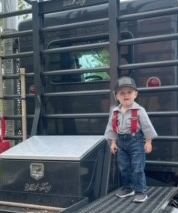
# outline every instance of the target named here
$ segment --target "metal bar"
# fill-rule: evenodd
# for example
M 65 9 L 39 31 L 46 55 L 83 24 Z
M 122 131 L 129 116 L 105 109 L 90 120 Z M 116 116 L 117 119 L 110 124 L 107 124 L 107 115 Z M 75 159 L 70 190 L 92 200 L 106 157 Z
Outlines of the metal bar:
M 159 111 L 157 112 L 148 112 L 148 115 L 152 117 L 162 117 L 165 116 L 163 117 L 168 116 L 166 117 L 178 116 L 178 111 Z
M 63 96 L 78 96 L 83 95 L 81 96 L 90 95 L 95 95 L 106 94 L 110 93 L 110 90 L 108 89 L 104 89 L 106 90 L 96 90 L 80 91 L 76 91 L 62 92 L 48 93 L 44 93 L 44 95 L 42 96 L 47 97 Z M 4 99 L 6 100 L 17 99 L 21 99 L 21 96 L 19 95 L 4 95 Z M 35 95 L 28 94 L 27 97 L 35 97 Z
M 4 98 L 2 99 L 6 100 L 19 99 L 21 99 L 21 96 L 19 95 L 4 95 Z M 34 99 L 35 95 L 31 94 L 26 94 L 26 98 L 30 98 L 33 97 Z
M 105 147 L 105 143 L 106 143 L 104 139 L 101 141 L 103 141 L 101 145 L 100 143 L 100 150 L 97 155 L 96 160 L 97 163 L 95 164 L 94 162 L 95 166 L 94 167 L 96 170 L 97 171 L 95 177 L 95 195 L 96 197 L 100 197 L 101 183 L 103 168 L 104 164 L 103 159 L 104 161 L 104 152 L 103 152 Z M 101 149 L 102 146 L 102 151 Z
M 30 207 L 32 209 L 38 209 L 39 211 L 43 210 L 60 212 L 60 211 L 64 210 L 64 208 L 56 207 L 41 205 L 30 204 L 24 203 L 14 202 L 4 201 L 0 201 L 0 205 L 15 207 L 28 208 L 30 211 Z
M 34 75 L 34 73 L 26 73 L 26 77 L 33 77 Z
M 161 141 L 165 141 L 174 142 L 178 140 L 178 136 L 159 136 L 153 140 L 156 141 L 154 142 L 159 141 L 160 142 Z M 8 135 L 4 138 L 6 139 L 10 139 L 8 140 L 15 139 L 22 139 L 22 136 L 12 136 Z M 34 116 L 32 115 L 31 114 L 29 118 L 32 118 Z
M 67 118 L 91 118 L 95 117 L 99 118 L 104 117 L 108 117 L 109 115 L 109 113 L 82 113 L 80 114 L 74 113 L 72 114 L 48 114 L 41 116 L 44 118 L 50 118 L 48 119 L 55 118 L 62 118 L 60 119 Z M 151 117 L 155 117 L 170 116 L 178 116 L 178 112 L 148 112 L 148 115 Z M 161 136 L 156 139 L 153 140 L 177 140 L 177 136 L 173 137 L 169 136 Z M 7 120 L 12 120 L 21 119 L 22 116 L 20 115 L 7 115 L 5 116 Z M 31 118 L 35 117 L 35 115 L 27 115 L 27 118 Z
M 32 24 L 33 32 L 33 52 L 34 50 L 33 59 L 34 77 L 35 93 L 36 91 L 35 100 L 35 115 L 33 120 L 31 132 L 31 136 L 38 134 L 41 127 L 41 107 L 42 109 L 41 101 L 42 87 L 41 76 L 41 72 L 43 72 L 42 68 L 44 64 L 42 64 L 41 57 L 40 53 L 43 48 L 43 45 L 42 40 L 40 36 L 40 30 L 42 29 L 43 25 L 43 21 L 44 17 L 39 15 L 39 3 L 35 1 L 33 1 L 32 4 L 33 12 L 32 10 L 33 20 Z
M 89 26 L 95 24 L 95 25 L 97 24 L 101 24 L 109 21 L 109 19 L 107 18 L 101 18 L 103 19 L 99 19 L 87 21 L 79 22 L 68 24 L 61 25 L 57 26 L 53 26 L 44 28 L 40 31 L 45 32 L 47 32 L 60 30 L 79 27 L 85 26 Z
M 44 115 L 44 117 L 49 118 L 84 118 L 101 117 L 108 117 L 109 115 L 109 113 L 83 113 L 79 114 L 76 113 L 72 114 L 50 114 Z M 178 111 L 170 111 L 166 112 L 148 112 L 148 115 L 152 117 L 156 117 L 169 116 L 178 116 Z
M 169 60 L 165 61 L 151 62 L 142 63 L 138 63 L 132 64 L 122 65 L 118 67 L 122 70 L 138 69 L 147 68 L 163 67 L 168 66 L 177 66 L 178 64 L 178 60 Z
M 74 42 L 74 43 L 78 41 L 79 41 L 83 40 L 81 41 L 87 40 L 85 41 L 97 39 L 99 38 L 99 39 L 103 38 L 104 40 L 104 38 L 108 39 L 109 36 L 107 32 L 106 33 L 94 34 L 85 36 L 75 37 L 61 39 L 57 40 L 57 41 L 60 46 L 60 42 L 61 44 L 65 43 L 70 42 L 68 43 Z
M 117 23 L 117 17 L 120 16 L 120 0 L 109 0 L 109 6 L 108 10 L 109 14 L 109 43 L 110 63 L 110 78 L 111 76 L 110 85 L 110 102 L 111 106 L 115 104 L 113 93 L 116 79 L 118 79 L 119 75 L 118 74 L 118 68 L 120 64 L 120 57 L 121 59 L 120 50 L 120 46 L 118 45 L 118 41 L 120 41 L 121 37 L 120 27 L 120 23 L 121 22 Z M 105 152 L 106 150 L 104 161 L 103 172 L 102 178 L 100 196 L 105 195 L 108 193 L 111 164 L 111 155 L 110 148 L 107 143 Z M 108 157 L 108 160 L 105 158 Z M 104 117 L 108 117 L 108 114 L 107 116 Z
M 109 180 L 110 174 L 111 158 L 111 154 L 110 147 L 109 143 L 105 142 L 104 158 L 103 159 L 103 168 L 102 173 L 101 184 L 100 197 L 103 196 L 107 195 L 108 193 Z
M 148 93 L 152 92 L 150 93 L 155 92 L 164 92 L 173 91 L 177 91 L 178 89 L 178 85 L 173 85 L 175 86 L 168 86 L 154 87 L 148 87 L 150 88 L 146 87 L 142 88 L 138 88 L 138 91 L 142 93 Z
M 62 119 L 66 118 L 64 119 L 69 118 L 104 118 L 109 116 L 109 113 L 83 113 L 79 114 L 76 113 L 72 114 L 47 114 L 43 116 L 43 117 L 51 119 Z
M 153 140 L 156 142 L 157 141 L 161 142 L 159 141 L 163 141 L 176 142 L 174 141 L 178 140 L 178 136 L 159 136 Z M 22 136 L 12 136 L 8 135 L 4 138 L 6 139 L 10 139 L 8 140 L 15 139 L 22 139 Z M 31 114 L 29 118 L 32 118 L 34 116 L 32 115 Z M 21 119 L 21 117 L 20 117 L 17 119 Z
M 149 165 L 153 165 L 156 166 L 154 165 L 161 166 L 167 166 L 178 167 L 178 162 L 168 161 L 146 161 L 146 164 Z
M 20 68 L 21 82 L 21 97 L 22 101 L 21 99 L 22 115 L 22 127 L 23 141 L 27 139 L 27 117 L 26 119 L 27 115 L 26 100 L 26 83 L 25 74 L 25 70 L 24 68 Z
M 1 57 L 3 58 L 1 59 L 6 59 L 17 58 L 28 57 L 33 56 L 33 51 L 28 51 L 30 52 L 25 52 L 13 54 L 4 55 L 0 56 Z
M 73 69 L 63 70 L 47 71 L 43 73 L 42 74 L 46 76 L 54 75 L 61 74 L 59 75 L 68 74 L 78 74 L 85 73 L 100 72 L 105 72 L 109 70 L 109 67 L 101 67 L 97 68 L 83 69 Z
M 178 12 L 178 7 L 173 7 L 175 8 L 170 8 L 157 10 L 145 12 L 133 14 L 125 15 L 123 15 L 119 17 L 118 18 L 119 21 L 131 21 L 139 19 L 151 18 L 156 17 L 170 15 L 177 14 Z
M 4 97 L 3 82 L 3 78 L 2 75 L 3 77 L 2 64 L 2 60 L 0 56 L 0 114 L 3 118 L 4 114 Z
M 21 95 L 4 95 L 4 100 L 18 99 L 21 99 Z
M 117 45 L 120 40 L 121 35 L 120 34 L 120 25 L 118 28 L 117 22 L 117 18 L 120 12 L 120 2 L 119 2 L 116 0 L 109 0 L 109 39 L 110 43 L 109 43 L 110 61 L 110 74 L 111 78 L 110 85 L 110 90 L 114 92 L 114 88 L 116 79 L 118 79 L 118 71 L 120 56 L 120 52 L 119 48 L 121 48 Z M 111 92 L 110 101 L 110 102 L 112 106 L 115 102 L 115 100 Z M 120 24 L 119 22 L 118 24 Z
M 40 9 L 39 12 L 40 14 L 44 14 L 57 12 L 61 11 L 60 12 L 68 10 L 75 10 L 90 7 L 95 6 L 104 5 L 109 1 L 107 0 L 89 0 L 91 1 L 86 0 L 85 2 L 78 2 L 78 3 L 74 1 L 68 2 L 70 1 L 62 1 L 55 0 L 51 1 L 41 2 L 39 8 Z
M 84 83 L 84 82 L 80 81 L 78 82 L 64 82 L 54 83 L 54 85 L 58 85 L 59 86 L 60 85 L 62 86 L 67 85 L 71 85 L 69 86 L 74 85 L 83 85 Z M 101 80 L 103 81 L 99 80 L 95 80 L 97 81 L 91 81 L 85 82 L 85 86 L 86 85 L 89 84 L 87 85 L 92 85 L 92 84 L 96 86 L 96 84 L 102 84 L 111 82 L 108 80 Z
M 14 16 L 24 15 L 30 13 L 32 13 L 32 9 L 26 9 L 27 10 L 12 11 L 14 12 L 4 13 L 5 14 L 1 13 L 0 16 L 0 20 L 2 18 L 6 18 Z
M 14 136 L 6 135 L 5 138 L 5 140 L 22 140 L 22 136 L 18 135 L 12 135 Z
M 74 74 L 94 72 L 103 72 L 109 69 L 109 67 L 105 67 L 107 68 L 103 68 L 89 69 L 82 69 L 66 70 L 52 71 L 48 71 L 41 74 L 47 76 L 61 74 Z M 141 93 L 145 93 L 160 92 L 177 91 L 178 89 L 178 85 L 174 85 L 176 86 L 169 86 L 153 87 L 149 88 L 147 87 L 142 88 L 138 88 L 138 91 Z M 13 74 L 15 75 L 3 76 L 3 78 L 4 80 L 13 79 L 19 78 L 19 74 Z M 20 98 L 20 95 L 4 95 L 4 98 L 7 99 Z M 27 74 L 25 74 L 29 77 L 33 77 L 34 75 L 34 73 L 29 73 L 29 75 Z M 34 95 L 30 95 L 28 96 L 32 96 Z
M 63 92 L 47 93 L 44 94 L 45 97 L 49 97 L 62 96 L 78 96 L 82 95 L 80 96 L 87 95 L 95 95 L 106 94 L 110 93 L 110 90 L 108 89 L 104 89 L 106 90 L 97 90 L 81 91 L 75 91 Z
M 47 54 L 55 53 L 64 52 L 79 50 L 84 50 L 96 48 L 100 48 L 105 47 L 109 45 L 109 42 L 105 42 L 101 43 L 97 43 L 84 45 L 80 45 L 67 47 L 56 48 L 43 50 L 42 53 Z
M 106 94 L 110 92 L 112 90 L 108 89 L 105 89 L 107 90 L 102 90 L 90 91 L 92 90 L 86 91 L 74 91 L 64 92 L 48 93 L 44 93 L 44 97 L 62 96 L 85 95 L 93 95 Z M 161 92 L 174 91 L 178 90 L 178 86 L 163 86 L 165 87 L 148 88 L 138 88 L 138 91 L 144 93 Z M 4 99 L 6 100 L 15 99 L 19 99 L 21 98 L 20 95 L 4 95 Z M 27 98 L 31 97 L 35 97 L 35 95 L 27 94 Z
M 20 75 L 18 74 L 13 74 L 11 75 L 4 75 L 3 78 L 5 80 L 12 79 L 16 79 L 20 78 Z M 33 77 L 34 75 L 34 73 L 26 73 L 26 77 Z
M 159 136 L 153 140 L 155 141 L 159 140 L 157 141 L 169 141 L 172 142 L 170 141 L 176 142 L 174 141 L 178 140 L 178 136 Z
M 17 79 L 21 76 L 18 74 L 14 74 L 10 75 L 5 75 L 3 76 L 3 80 L 13 79 Z
M 27 36 L 32 34 L 32 30 L 28 30 L 24 31 L 20 31 L 20 32 L 5 34 L 1 34 L 0 36 L 0 39 L 4 39 L 13 38 Z
M 5 115 L 5 118 L 8 120 L 18 120 L 22 118 L 22 116 L 20 115 Z M 33 116 L 35 115 L 27 115 L 27 118 L 31 118 L 30 119 L 35 117 Z M 0 118 L 1 120 L 1 116 Z
M 119 42 L 119 45 L 128 45 L 139 44 L 153 42 L 159 42 L 169 40 L 178 39 L 178 33 L 173 34 L 162 35 L 156 36 L 144 37 L 140 38 L 128 39 L 123 40 Z

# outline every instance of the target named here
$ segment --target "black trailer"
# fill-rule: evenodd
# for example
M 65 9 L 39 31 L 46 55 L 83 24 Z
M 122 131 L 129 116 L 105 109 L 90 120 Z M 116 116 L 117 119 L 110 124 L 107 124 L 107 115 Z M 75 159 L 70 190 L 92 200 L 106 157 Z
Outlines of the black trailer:
M 60 4 L 55 1 L 38 4 L 39 9 L 38 18 L 22 22 L 19 26 L 19 30 L 22 34 L 33 28 L 33 36 L 23 36 L 19 37 L 20 53 L 36 51 L 33 68 L 32 57 L 23 57 L 20 62 L 22 67 L 26 67 L 27 75 L 32 76 L 27 79 L 27 91 L 29 91 L 27 101 L 29 117 L 28 122 L 28 134 L 69 135 L 103 135 L 107 123 L 110 106 L 115 104 L 112 93 L 116 78 L 123 75 L 130 75 L 136 80 L 140 94 L 138 100 L 146 109 L 160 137 L 155 140 L 153 152 L 148 156 L 147 173 L 155 184 L 161 182 L 177 185 L 177 169 L 170 165 L 178 161 L 177 124 L 177 40 L 177 0 L 155 0 L 151 2 L 147 0 L 141 1 L 135 1 L 111 1 L 87 1 L 82 3 L 69 1 Z M 32 94 L 31 88 L 36 88 L 36 103 Z M 41 20 L 43 26 L 36 26 L 36 19 Z M 36 34 L 40 33 L 38 43 Z M 36 42 L 33 50 L 31 43 Z M 38 90 L 41 98 L 40 103 L 38 97 Z M 33 120 L 33 113 L 36 113 Z

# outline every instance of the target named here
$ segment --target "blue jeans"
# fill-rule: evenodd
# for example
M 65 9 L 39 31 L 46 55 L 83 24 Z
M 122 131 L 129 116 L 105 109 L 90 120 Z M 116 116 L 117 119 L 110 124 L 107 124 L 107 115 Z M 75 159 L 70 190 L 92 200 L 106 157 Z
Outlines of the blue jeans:
M 132 188 L 136 192 L 145 193 L 146 191 L 146 180 L 144 171 L 145 165 L 145 152 L 144 148 L 145 142 L 144 137 L 142 132 L 139 132 L 134 136 L 127 134 L 122 135 L 121 133 L 119 136 L 119 141 L 118 146 L 119 144 L 118 159 L 118 164 L 121 176 L 121 181 L 123 186 L 126 187 Z

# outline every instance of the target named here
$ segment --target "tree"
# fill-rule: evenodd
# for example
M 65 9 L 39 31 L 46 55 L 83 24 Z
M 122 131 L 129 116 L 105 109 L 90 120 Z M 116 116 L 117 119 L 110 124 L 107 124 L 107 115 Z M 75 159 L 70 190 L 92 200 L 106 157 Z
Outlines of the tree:
M 23 0 L 18 0 L 18 8 L 19 10 L 23 10 L 31 7 L 31 5 L 30 5 Z M 0 32 L 2 32 L 3 20 L 4 19 L 0 19 Z M 0 0 L 0 9 L 1 7 L 0 13 L 2 13 L 2 1 L 6 1 L 4 0 Z M 24 16 L 23 14 L 22 19 L 25 19 L 29 18 L 29 14 L 25 15 Z M 21 20 L 20 16 L 19 19 L 20 20 Z
M 19 10 L 23 10 L 28 8 L 32 6 L 30 5 L 23 0 L 18 0 L 18 6 Z M 23 19 L 26 19 L 30 17 L 28 13 L 27 15 L 23 15 Z

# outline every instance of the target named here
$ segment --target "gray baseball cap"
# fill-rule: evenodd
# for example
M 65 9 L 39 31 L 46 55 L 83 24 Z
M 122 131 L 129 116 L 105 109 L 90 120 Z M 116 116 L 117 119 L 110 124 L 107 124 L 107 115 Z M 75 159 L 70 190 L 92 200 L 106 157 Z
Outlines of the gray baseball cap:
M 119 78 L 116 83 L 115 86 L 114 90 L 116 94 L 120 89 L 122 89 L 124 87 L 130 87 L 134 89 L 135 90 L 137 90 L 137 87 L 135 82 L 134 79 L 133 79 L 129 77 L 124 76 L 124 77 Z

